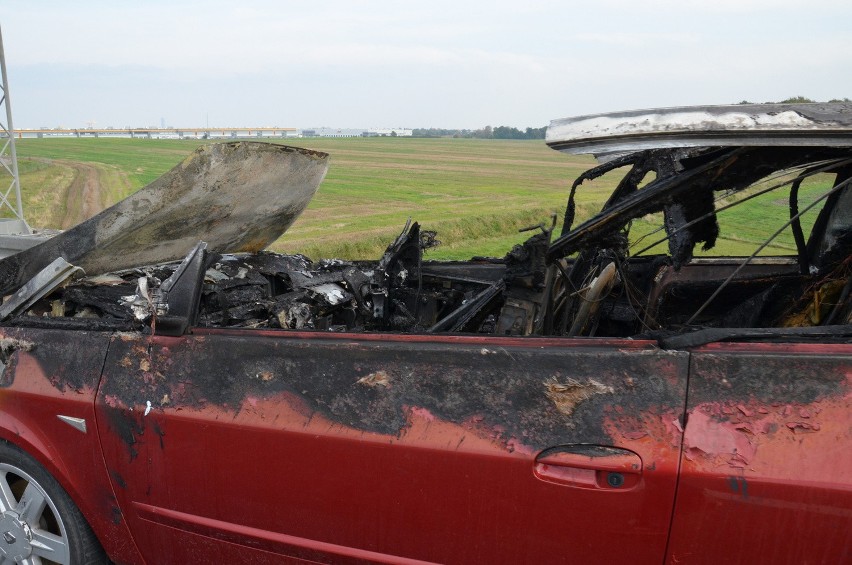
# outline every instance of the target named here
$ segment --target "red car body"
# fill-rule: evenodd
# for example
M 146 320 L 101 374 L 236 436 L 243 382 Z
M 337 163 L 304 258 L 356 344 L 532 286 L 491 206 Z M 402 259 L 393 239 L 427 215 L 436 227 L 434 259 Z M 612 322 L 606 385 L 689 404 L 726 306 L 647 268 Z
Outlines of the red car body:
M 206 330 L 178 339 L 81 332 L 71 341 L 65 332 L 6 328 L 2 340 L 36 344 L 28 351 L 19 348 L 7 368 L 0 397 L 3 439 L 24 448 L 52 473 L 77 503 L 113 560 L 126 563 L 251 562 L 413 563 L 532 562 L 716 562 L 723 557 L 734 561 L 843 562 L 850 550 L 852 479 L 849 450 L 852 359 L 851 345 L 712 344 L 689 352 L 661 351 L 654 343 L 629 340 L 384 336 Z M 562 420 L 573 399 L 566 391 L 562 411 L 548 404 L 547 375 L 580 381 L 590 379 L 608 391 L 581 401 L 583 420 L 569 427 Z M 344 418 L 331 419 L 316 406 L 348 403 Z M 85 419 L 90 426 L 85 434 L 59 420 L 57 414 Z M 168 394 L 168 405 L 146 413 L 146 399 L 161 400 Z M 388 384 L 358 385 L 361 378 L 381 374 Z M 623 484 L 607 482 L 613 473 L 623 476 Z
M 0 439 L 33 456 L 72 498 L 111 560 L 120 563 L 838 563 L 852 561 L 852 345 L 848 338 L 726 334 L 725 340 L 669 341 L 648 336 L 532 336 L 214 328 L 195 323 L 181 335 L 90 328 L 60 329 L 9 323 L 0 328 Z M 796 262 L 754 263 L 744 270 L 788 273 Z

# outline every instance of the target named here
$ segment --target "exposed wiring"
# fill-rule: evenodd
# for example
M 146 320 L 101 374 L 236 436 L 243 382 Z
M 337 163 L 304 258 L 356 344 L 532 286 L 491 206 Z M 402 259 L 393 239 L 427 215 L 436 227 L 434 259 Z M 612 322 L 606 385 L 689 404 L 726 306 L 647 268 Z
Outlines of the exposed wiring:
M 811 176 L 831 170 L 852 163 L 852 159 L 840 159 L 836 160 L 828 160 L 821 162 L 826 164 L 815 169 L 810 167 L 803 173 L 792 179 L 788 179 L 782 182 L 756 192 L 741 199 L 707 213 L 677 228 L 667 235 L 633 254 L 632 256 L 639 256 L 666 241 L 675 234 L 721 212 L 778 189 L 789 185 L 794 182 L 804 180 Z M 634 241 L 630 246 L 632 248 L 648 237 L 663 230 L 663 227 L 658 227 Z M 731 193 L 727 192 L 715 200 L 714 203 L 729 197 Z M 784 175 L 789 174 L 789 170 L 785 170 Z M 777 175 L 772 178 L 777 178 L 782 175 Z
M 823 194 L 797 214 L 792 217 L 777 230 L 733 271 L 719 286 L 714 292 L 690 318 L 685 325 L 690 325 L 722 291 L 745 266 L 798 218 L 834 193 L 847 186 L 852 182 L 852 177 L 836 185 L 830 190 Z

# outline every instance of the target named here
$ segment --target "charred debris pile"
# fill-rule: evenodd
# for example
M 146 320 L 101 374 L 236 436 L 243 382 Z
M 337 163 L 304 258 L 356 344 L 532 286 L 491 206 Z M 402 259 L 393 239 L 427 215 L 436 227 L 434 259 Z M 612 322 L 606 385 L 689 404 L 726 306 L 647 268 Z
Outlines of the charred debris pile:
M 311 260 L 305 256 L 270 253 L 210 254 L 202 241 L 182 261 L 72 280 L 73 268 L 60 278 L 48 273 L 53 283 L 19 291 L 20 298 L 0 306 L 0 322 L 6 325 L 152 331 L 164 335 L 181 335 L 191 327 L 250 328 L 361 332 L 470 333 L 505 335 L 650 336 L 665 340 L 673 334 L 712 328 L 712 339 L 752 335 L 723 328 L 751 329 L 755 335 L 848 335 L 852 316 L 852 223 L 849 212 L 852 207 L 852 152 L 846 147 L 703 147 L 647 150 L 616 157 L 578 177 L 571 190 L 559 238 L 552 237 L 555 221 L 529 229 L 536 232 L 502 258 L 476 258 L 461 262 L 424 261 L 424 252 L 438 244 L 435 234 L 410 221 L 378 261 Z M 789 204 L 789 220 L 767 237 L 766 246 L 784 229 L 792 230 L 798 251 L 788 257 L 758 257 L 759 247 L 751 257 L 693 258 L 695 246 L 712 247 L 721 233 L 716 214 L 755 195 L 775 191 Z M 584 182 L 615 170 L 627 171 L 599 214 L 574 227 L 574 195 Z M 632 220 L 653 213 L 663 214 L 659 240 L 639 250 L 629 233 Z M 833 183 L 822 195 L 801 204 L 797 195 L 804 180 L 823 173 L 833 177 Z M 813 206 L 818 215 L 807 241 L 799 217 Z M 654 244 L 668 242 L 668 254 L 645 254 Z M 748 193 L 732 204 L 729 197 L 748 189 Z M 642 184 L 650 172 L 654 180 Z
M 419 224 L 409 222 L 378 261 L 311 260 L 303 255 L 286 255 L 269 252 L 219 255 L 208 254 L 202 242 L 180 263 L 170 263 L 81 278 L 60 287 L 4 322 L 8 325 L 128 329 L 146 330 L 151 324 L 158 333 L 182 333 L 189 324 L 207 327 L 281 328 L 299 330 L 354 331 L 529 333 L 530 328 L 518 326 L 518 312 L 524 310 L 511 297 L 522 297 L 539 287 L 544 275 L 544 255 L 550 238 L 540 233 L 517 247 L 504 260 L 483 258 L 465 262 L 427 262 L 422 259 L 424 251 L 438 244 L 434 232 L 421 230 Z

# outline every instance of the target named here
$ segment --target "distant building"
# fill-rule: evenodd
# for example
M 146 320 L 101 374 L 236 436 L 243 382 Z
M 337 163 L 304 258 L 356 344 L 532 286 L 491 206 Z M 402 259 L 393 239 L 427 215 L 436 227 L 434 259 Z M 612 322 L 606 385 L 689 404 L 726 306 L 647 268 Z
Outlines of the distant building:
M 316 137 L 337 138 L 360 137 L 409 137 L 413 135 L 413 130 L 404 128 L 357 129 L 348 128 L 324 128 L 306 129 L 301 131 L 302 137 Z
M 409 137 L 413 135 L 413 130 L 405 128 L 381 128 L 377 129 L 373 129 L 366 132 L 367 137 L 383 136 L 398 137 Z
M 307 130 L 302 130 L 302 137 L 316 137 L 337 138 L 358 137 L 362 137 L 365 131 L 366 130 L 360 129 L 328 128 L 325 127 Z
M 77 138 L 90 137 L 103 137 L 165 139 L 238 139 L 277 138 L 295 137 L 299 135 L 296 128 L 286 128 L 262 126 L 257 127 L 181 128 L 131 127 L 115 128 L 110 126 L 105 128 L 65 129 L 61 128 L 17 129 L 15 132 L 18 137 L 73 137 Z

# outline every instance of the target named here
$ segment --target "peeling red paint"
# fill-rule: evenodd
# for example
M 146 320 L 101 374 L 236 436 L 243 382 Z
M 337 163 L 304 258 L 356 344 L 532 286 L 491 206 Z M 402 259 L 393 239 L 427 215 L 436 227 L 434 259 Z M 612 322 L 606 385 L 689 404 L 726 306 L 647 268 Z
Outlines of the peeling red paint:
M 719 465 L 721 460 L 727 460 L 727 464 L 731 466 L 741 466 L 748 463 L 756 451 L 756 447 L 742 428 L 728 422 L 712 418 L 710 407 L 705 406 L 688 413 L 688 424 L 684 433 L 684 445 L 687 451 L 687 457 L 694 458 L 702 455 L 714 459 Z M 722 413 L 731 413 L 730 410 L 725 411 L 723 407 Z

